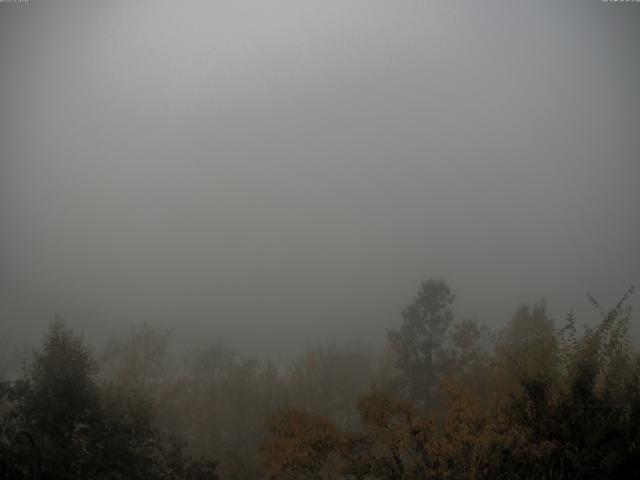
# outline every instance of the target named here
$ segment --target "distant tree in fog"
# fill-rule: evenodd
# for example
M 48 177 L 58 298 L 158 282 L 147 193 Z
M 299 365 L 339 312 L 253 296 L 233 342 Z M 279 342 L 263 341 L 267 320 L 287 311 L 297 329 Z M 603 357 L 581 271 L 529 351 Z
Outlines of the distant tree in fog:
M 429 404 L 433 397 L 433 390 L 438 386 L 438 375 L 440 364 L 445 361 L 446 351 L 445 335 L 454 317 L 451 307 L 455 299 L 449 287 L 444 281 L 432 279 L 422 283 L 419 291 L 413 302 L 402 311 L 402 323 L 399 329 L 393 329 L 386 332 L 390 344 L 397 354 L 397 365 L 401 372 L 406 395 L 410 398 L 424 404 Z
M 170 373 L 171 361 L 168 350 L 171 333 L 166 329 L 150 326 L 145 323 L 139 326 L 133 326 L 129 332 L 123 336 L 111 338 L 107 344 L 102 360 L 102 368 L 105 379 L 126 387 L 145 390 L 161 384 L 166 380 Z

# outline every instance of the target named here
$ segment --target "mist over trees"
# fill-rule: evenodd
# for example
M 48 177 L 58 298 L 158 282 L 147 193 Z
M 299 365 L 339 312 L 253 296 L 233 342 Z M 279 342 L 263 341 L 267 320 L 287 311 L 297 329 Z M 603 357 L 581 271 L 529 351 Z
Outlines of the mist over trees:
M 143 324 L 109 340 L 100 355 L 58 317 L 51 325 L 38 348 L 31 354 L 17 378 L 0 382 L 0 457 L 6 470 L 8 444 L 13 432 L 24 429 L 32 433 L 41 452 L 43 478 L 60 479 L 296 479 L 546 479 L 635 478 L 640 470 L 640 358 L 629 338 L 631 288 L 613 308 L 605 309 L 591 295 L 587 298 L 601 318 L 598 324 L 580 330 L 572 312 L 558 325 L 549 317 L 545 302 L 520 306 L 505 326 L 494 332 L 475 321 L 455 317 L 455 295 L 442 279 L 423 281 L 413 302 L 402 311 L 397 328 L 387 331 L 388 347 L 379 353 L 356 347 L 310 346 L 288 365 L 277 365 L 241 355 L 221 341 L 191 353 L 184 361 L 171 357 L 171 332 Z M 15 458 L 14 473 L 26 467 Z
M 640 284 L 640 54 L 640 0 L 541 1 L 469 0 L 0 0 L 0 480 L 572 480 L 640 480 L 640 330 L 631 320 L 640 298 L 627 286 Z
M 282 409 L 270 417 L 261 454 L 270 478 L 437 479 L 491 479 L 500 478 L 531 479 L 636 478 L 640 470 L 640 358 L 628 339 L 631 310 L 626 303 L 634 288 L 631 288 L 611 310 L 606 310 L 592 297 L 588 298 L 603 317 L 597 326 L 578 332 L 572 312 L 558 329 L 548 316 L 545 303 L 520 307 L 506 326 L 484 343 L 485 329 L 472 322 L 459 323 L 447 341 L 448 326 L 455 323 L 449 307 L 454 298 L 441 280 L 424 282 L 415 301 L 404 311 L 400 331 L 389 331 L 389 340 L 396 354 L 398 384 L 390 381 L 387 389 L 370 389 L 356 401 L 361 423 L 356 429 L 342 429 L 328 418 L 297 407 Z
M 33 433 L 42 456 L 44 478 L 53 479 L 89 478 L 93 479 L 110 478 L 144 479 L 157 478 L 191 478 L 196 479 L 215 478 L 215 463 L 194 461 L 183 454 L 181 445 L 165 437 L 157 426 L 151 397 L 147 396 L 142 384 L 124 384 L 113 381 L 98 381 L 99 366 L 91 350 L 61 319 L 57 319 L 51 326 L 40 347 L 25 366 L 22 375 L 14 382 L 2 384 L 1 423 L 2 436 L 10 438 L 16 429 L 25 428 Z M 7 457 L 6 438 L 2 446 L 3 464 Z M 16 465 L 2 465 L 5 469 Z

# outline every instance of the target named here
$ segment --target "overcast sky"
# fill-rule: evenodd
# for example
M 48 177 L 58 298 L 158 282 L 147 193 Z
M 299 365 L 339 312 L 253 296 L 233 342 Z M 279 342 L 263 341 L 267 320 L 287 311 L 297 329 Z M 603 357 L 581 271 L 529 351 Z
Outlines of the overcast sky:
M 19 343 L 40 336 L 57 311 L 94 342 L 139 321 L 172 327 L 186 346 L 222 339 L 246 352 L 278 357 L 310 344 L 353 339 L 380 345 L 385 329 L 398 324 L 402 308 L 412 299 L 422 279 L 444 277 L 458 295 L 458 314 L 477 317 L 492 326 L 503 325 L 518 304 L 546 297 L 555 316 L 561 319 L 570 307 L 584 310 L 586 290 L 610 305 L 632 284 L 640 285 L 640 3 L 620 4 L 585 1 L 514 1 L 286 0 L 46 2 L 0 3 L 0 337 Z

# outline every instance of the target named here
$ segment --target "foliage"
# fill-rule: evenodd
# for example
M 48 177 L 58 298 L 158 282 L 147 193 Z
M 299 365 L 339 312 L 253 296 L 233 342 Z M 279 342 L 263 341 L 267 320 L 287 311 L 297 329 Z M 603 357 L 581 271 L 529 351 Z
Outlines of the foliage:
M 147 391 L 162 384 L 168 379 L 170 371 L 170 364 L 168 353 L 170 334 L 168 330 L 151 327 L 146 323 L 139 327 L 132 327 L 128 335 L 118 338 L 110 339 L 103 355 L 101 368 L 103 376 L 108 380 L 127 388 L 142 389 Z
M 269 471 L 274 478 L 306 479 L 319 479 L 323 477 L 339 440 L 337 428 L 328 420 L 321 416 L 311 414 L 300 409 L 286 409 L 271 416 L 267 423 L 267 431 L 272 440 L 263 447 L 261 454 Z
M 444 281 L 432 280 L 423 283 L 415 301 L 404 310 L 399 328 L 388 332 L 388 345 L 377 361 L 359 348 L 309 347 L 287 366 L 276 367 L 241 355 L 220 343 L 194 353 L 179 372 L 169 354 L 169 332 L 146 325 L 131 330 L 127 336 L 110 341 L 100 364 L 80 337 L 57 318 L 17 380 L 0 382 L 0 460 L 13 431 L 26 427 L 36 435 L 43 451 L 44 473 L 48 479 L 145 479 L 210 480 L 219 476 L 235 480 L 264 479 L 441 480 L 520 479 L 632 479 L 640 472 L 640 356 L 632 347 L 629 333 L 631 288 L 611 310 L 605 310 L 590 294 L 587 298 L 601 318 L 598 324 L 579 333 L 572 311 L 558 330 L 544 303 L 520 306 L 503 329 L 493 333 L 476 321 L 453 318 L 454 295 Z
M 283 401 L 287 404 L 305 408 L 311 412 L 324 415 L 342 427 L 351 427 L 357 425 L 357 414 L 355 403 L 359 395 L 368 388 L 371 376 L 371 368 L 369 359 L 365 353 L 354 348 L 339 350 L 335 346 L 326 348 L 319 347 L 313 348 L 308 348 L 306 352 L 294 361 L 288 372 L 283 390 Z
M 112 383 L 98 384 L 98 366 L 91 351 L 75 333 L 58 318 L 51 326 L 40 348 L 26 367 L 22 377 L 12 384 L 4 383 L 0 395 L 3 404 L 12 406 L 2 413 L 3 430 L 9 434 L 20 426 L 26 426 L 35 434 L 43 454 L 43 474 L 49 479 L 178 479 L 216 479 L 212 464 L 193 460 L 183 454 L 183 449 L 163 436 L 154 424 L 155 414 L 151 401 L 139 390 L 123 388 Z
M 600 324 L 580 334 L 576 331 L 574 314 L 569 315 L 563 328 L 556 331 L 543 303 L 519 308 L 505 329 L 499 332 L 493 353 L 483 346 L 481 330 L 472 323 L 461 323 L 454 329 L 448 346 L 451 362 L 442 364 L 438 394 L 443 409 L 435 409 L 421 401 L 399 399 L 387 392 L 375 391 L 363 394 L 357 402 L 361 425 L 354 429 L 340 429 L 327 419 L 301 411 L 271 417 L 262 452 L 263 462 L 271 478 L 301 478 L 306 473 L 314 478 L 373 479 L 585 479 L 636 478 L 640 470 L 640 357 L 634 352 L 629 339 L 630 307 L 625 303 L 633 291 L 632 287 L 612 310 L 606 311 L 590 296 L 590 301 L 602 316 Z M 409 331 L 424 333 L 417 316 L 403 315 L 405 332 L 389 336 L 392 343 L 407 337 Z M 441 286 L 439 306 L 449 305 L 450 293 Z M 480 380 L 475 383 L 465 381 L 474 376 Z M 446 331 L 443 326 L 439 333 L 442 340 Z

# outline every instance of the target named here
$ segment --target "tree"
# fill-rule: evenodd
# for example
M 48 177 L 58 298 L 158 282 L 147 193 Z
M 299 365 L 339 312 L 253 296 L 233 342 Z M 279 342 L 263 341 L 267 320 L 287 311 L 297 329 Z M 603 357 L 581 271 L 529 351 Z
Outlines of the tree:
M 58 317 L 51 326 L 39 350 L 35 352 L 33 360 L 26 368 L 23 377 L 11 385 L 2 387 L 9 392 L 1 395 L 16 403 L 20 420 L 27 425 L 41 442 L 45 479 L 121 479 L 138 480 L 170 478 L 179 480 L 214 479 L 214 463 L 195 461 L 184 454 L 182 446 L 166 437 L 156 426 L 156 413 L 150 397 L 143 389 L 130 388 L 112 382 L 98 383 L 98 368 L 91 351 L 75 333 Z
M 628 332 L 631 310 L 625 303 L 633 291 L 631 287 L 614 308 L 607 312 L 590 296 L 590 300 L 602 315 L 602 322 L 593 329 L 587 329 L 581 337 L 576 334 L 575 319 L 571 313 L 567 319 L 567 325 L 558 333 L 549 332 L 549 322 L 540 307 L 537 315 L 520 315 L 520 320 L 527 320 L 528 330 L 536 334 L 523 337 L 523 342 L 506 343 L 514 348 L 513 353 L 506 352 L 507 358 L 520 359 L 511 363 L 517 366 L 513 372 L 520 388 L 510 395 L 502 411 L 505 424 L 514 432 L 521 432 L 520 448 L 512 449 L 502 458 L 501 473 L 512 478 L 528 478 L 524 472 L 539 478 L 635 478 L 640 468 L 640 359 L 631 347 Z
M 269 474 L 269 478 L 285 478 L 296 480 L 326 478 L 333 469 L 331 462 L 332 456 L 337 450 L 339 442 L 339 433 L 335 425 L 323 416 L 311 414 L 301 409 L 292 408 L 283 410 L 270 417 L 267 421 L 267 440 L 261 449 L 261 455 L 262 461 Z
M 273 413 L 273 403 L 278 380 L 275 370 L 251 358 L 246 358 L 219 342 L 195 353 L 187 364 L 187 374 L 184 378 L 174 381 L 171 389 L 165 389 L 159 400 L 164 418 L 169 417 L 181 420 L 176 430 L 188 435 L 189 451 L 200 458 L 220 458 L 219 469 L 221 476 L 230 480 L 260 478 L 262 473 L 258 453 L 258 446 L 264 431 L 264 419 Z
M 553 321 L 548 315 L 546 303 L 542 301 L 532 306 L 522 304 L 516 311 L 506 327 L 499 332 L 496 347 L 496 354 L 499 366 L 496 370 L 497 376 L 496 380 L 500 385 L 501 394 L 506 397 L 517 391 L 522 391 L 522 385 L 521 380 L 524 376 L 541 380 L 545 377 L 550 377 L 557 373 L 557 361 L 558 345 Z
M 355 425 L 357 421 L 357 412 L 355 408 L 355 403 L 361 392 L 367 389 L 372 378 L 370 363 L 366 354 L 354 348 L 339 349 L 332 346 L 310 348 L 291 365 L 285 384 L 285 398 L 288 403 L 305 408 L 311 412 L 325 415 L 342 428 Z
M 440 373 L 438 367 L 444 362 L 446 355 L 445 335 L 454 317 L 451 307 L 455 299 L 449 287 L 444 281 L 432 279 L 422 283 L 421 288 L 413 302 L 402 311 L 402 324 L 398 330 L 391 330 L 387 331 L 387 337 L 392 347 L 397 353 L 397 365 L 401 372 L 404 383 L 405 395 L 423 405 L 430 405 L 433 400 L 435 390 L 439 382 Z
M 50 327 L 44 339 L 40 350 L 35 353 L 33 360 L 26 368 L 25 377 L 22 383 L 21 414 L 30 421 L 45 444 L 45 460 L 50 470 L 57 472 L 60 477 L 70 476 L 77 473 L 74 454 L 70 446 L 79 429 L 95 424 L 99 417 L 99 395 L 95 379 L 97 375 L 97 367 L 90 350 L 74 332 L 66 326 L 61 318 L 57 317 Z
M 165 329 L 152 327 L 145 323 L 138 327 L 132 327 L 128 335 L 120 338 L 113 338 L 109 340 L 102 361 L 105 378 L 127 388 L 140 389 L 148 391 L 160 385 L 168 379 L 170 371 L 169 345 L 170 331 Z

